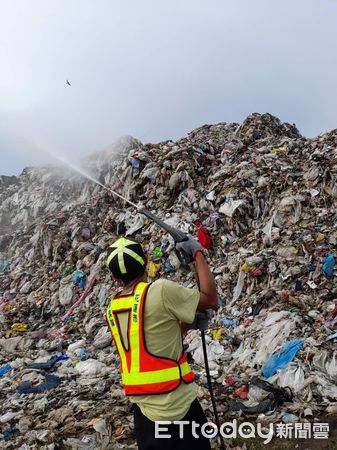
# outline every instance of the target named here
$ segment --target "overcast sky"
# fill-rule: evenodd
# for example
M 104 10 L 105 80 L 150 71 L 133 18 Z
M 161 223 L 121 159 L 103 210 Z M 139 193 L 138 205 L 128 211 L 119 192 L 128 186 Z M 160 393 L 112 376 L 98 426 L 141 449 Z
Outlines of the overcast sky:
M 295 122 L 302 133 L 311 136 L 337 127 L 337 62 L 336 55 L 337 33 L 337 1 L 331 0 L 121 0 L 0 0 L 0 174 L 18 174 L 23 167 L 45 161 L 38 152 L 36 144 L 74 156 L 107 146 L 122 135 L 133 135 L 145 142 L 179 138 L 194 128 L 205 123 L 240 121 L 252 112 L 270 112 L 289 122 Z M 72 86 L 66 85 L 67 78 Z

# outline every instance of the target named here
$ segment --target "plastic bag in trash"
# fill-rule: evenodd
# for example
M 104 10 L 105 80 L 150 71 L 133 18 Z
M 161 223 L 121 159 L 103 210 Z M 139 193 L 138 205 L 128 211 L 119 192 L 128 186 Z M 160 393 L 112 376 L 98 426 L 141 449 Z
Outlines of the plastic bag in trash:
M 65 361 L 69 359 L 70 359 L 70 357 L 66 355 L 58 355 L 60 356 L 54 355 L 56 356 L 52 356 L 49 360 L 45 362 L 41 362 L 28 364 L 27 368 L 28 367 L 34 369 L 51 369 L 57 362 L 61 361 Z
M 87 359 L 87 360 L 79 362 L 75 367 L 76 372 L 80 375 L 83 376 L 101 376 L 107 373 L 109 370 L 105 364 L 97 360 L 93 359 Z
M 299 393 L 306 385 L 305 381 L 304 370 L 299 366 L 294 366 L 290 365 L 290 366 L 282 370 L 277 373 L 271 378 L 268 380 L 272 383 L 277 383 L 278 386 L 283 387 L 290 387 L 295 394 Z
M 328 277 L 332 277 L 334 273 L 335 258 L 334 258 L 333 254 L 330 253 L 330 254 L 323 258 L 323 261 L 322 266 L 324 274 Z
M 198 240 L 203 247 L 207 249 L 211 249 L 212 247 L 212 239 L 209 232 L 206 227 L 200 227 L 196 232 Z
M 79 357 L 81 361 L 84 361 L 88 359 L 88 350 L 85 348 L 81 348 L 79 351 Z
M 31 382 L 27 381 L 23 382 L 22 384 L 17 387 L 17 391 L 21 394 L 42 393 L 42 392 L 50 390 L 58 386 L 60 382 L 60 378 L 56 376 L 47 374 L 46 377 L 45 382 L 40 384 L 36 386 L 33 386 Z
M 281 349 L 276 352 L 267 360 L 262 369 L 262 375 L 267 378 L 268 378 L 275 374 L 278 369 L 282 369 L 286 367 L 294 358 L 296 354 L 303 344 L 303 340 L 293 340 L 284 344 Z
M 252 388 L 252 393 L 256 394 L 258 388 L 259 403 L 258 401 L 256 404 L 255 398 L 250 399 L 255 401 L 253 405 L 249 401 L 245 403 L 239 400 L 230 400 L 227 405 L 230 410 L 237 411 L 241 411 L 246 414 L 256 414 L 265 413 L 273 410 L 277 407 L 281 406 L 284 402 L 288 402 L 292 401 L 293 395 L 290 389 L 281 388 L 274 386 L 266 381 L 262 380 L 257 377 L 253 377 L 249 386 L 249 398 Z
M 229 217 L 232 217 L 237 208 L 238 208 L 245 203 L 244 202 L 243 200 L 238 200 L 230 199 L 224 203 L 220 206 L 219 212 L 224 214 Z
M 76 285 L 77 286 L 82 289 L 85 287 L 86 283 L 86 277 L 85 273 L 79 270 L 77 270 L 73 272 L 72 277 L 73 280 Z
M 0 367 L 0 377 L 3 376 L 12 370 L 12 368 L 10 364 L 6 364 Z
M 231 319 L 225 318 L 221 318 L 220 321 L 221 327 L 236 327 L 240 325 L 240 323 L 239 319 L 235 318 Z

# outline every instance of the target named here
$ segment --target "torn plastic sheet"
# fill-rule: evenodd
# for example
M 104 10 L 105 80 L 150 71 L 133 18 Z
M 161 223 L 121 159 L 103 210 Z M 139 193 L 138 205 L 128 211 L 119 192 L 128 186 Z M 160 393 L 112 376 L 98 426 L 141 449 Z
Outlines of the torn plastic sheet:
M 233 296 L 232 300 L 229 305 L 230 306 L 232 306 L 240 297 L 242 293 L 244 285 L 245 277 L 246 279 L 246 274 L 244 271 L 240 270 L 236 286 L 235 287 L 233 292 Z
M 125 234 L 127 236 L 131 236 L 133 235 L 143 227 L 145 223 L 145 216 L 144 216 L 141 214 L 137 214 L 137 215 L 134 220 L 130 226 L 130 228 L 128 228 Z
M 272 229 L 275 217 L 277 212 L 275 210 L 270 219 L 262 230 L 266 237 L 265 244 L 268 245 L 272 245 Z
M 290 365 L 290 366 L 277 372 L 275 375 L 269 378 L 269 382 L 273 383 L 273 384 L 277 383 L 278 386 L 283 387 L 287 387 L 291 388 L 294 393 L 297 394 L 303 390 L 306 386 L 304 371 L 302 367 L 298 366 L 294 366 Z
M 245 414 L 257 414 L 266 413 L 273 410 L 277 407 L 281 406 L 284 402 L 290 402 L 293 397 L 291 390 L 277 387 L 267 382 L 256 377 L 253 377 L 249 386 L 249 399 L 246 403 L 239 400 L 231 400 L 227 403 L 230 410 L 241 411 Z M 257 391 L 258 393 L 258 399 L 257 396 Z
M 93 276 L 86 286 L 85 290 L 84 291 L 78 300 L 68 309 L 66 313 L 62 318 L 63 321 L 67 319 L 72 313 L 74 309 L 78 307 L 85 299 L 91 290 L 96 280 L 95 276 L 94 278 Z
M 226 216 L 231 218 L 236 210 L 245 203 L 243 200 L 236 200 L 230 199 L 228 200 L 220 206 L 219 211 L 221 213 L 226 215 Z
M 288 311 L 272 312 L 265 318 L 257 318 L 249 328 L 250 333 L 253 337 L 256 333 L 259 338 L 247 337 L 242 341 L 239 347 L 232 355 L 233 360 L 248 367 L 252 367 L 264 364 L 268 358 L 272 355 L 284 340 L 288 338 L 289 334 L 294 330 L 299 322 L 298 316 L 294 316 L 287 318 L 290 315 Z
M 332 357 L 330 357 L 329 353 L 325 350 L 321 352 L 320 352 L 313 357 L 313 366 L 320 371 L 328 375 L 329 378 L 335 382 L 337 382 L 337 351 L 333 351 Z

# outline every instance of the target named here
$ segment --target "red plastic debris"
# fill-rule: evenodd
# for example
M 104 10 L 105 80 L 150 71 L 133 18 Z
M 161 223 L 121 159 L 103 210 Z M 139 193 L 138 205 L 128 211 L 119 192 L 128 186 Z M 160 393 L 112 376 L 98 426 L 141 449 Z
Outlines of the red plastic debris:
M 253 322 L 253 320 L 251 319 L 245 319 L 243 323 L 244 326 L 246 327 L 250 326 Z
M 241 386 L 241 387 L 235 390 L 234 392 L 234 396 L 241 399 L 247 399 L 248 397 L 248 392 L 249 390 L 247 386 Z
M 289 299 L 289 292 L 287 291 L 283 291 L 282 293 L 283 297 L 287 300 Z
M 211 249 L 212 247 L 212 240 L 210 234 L 207 229 L 206 227 L 200 227 L 197 231 L 196 233 L 199 241 L 202 246 L 206 249 Z
M 258 278 L 262 276 L 263 274 L 263 270 L 260 268 L 256 268 L 251 272 L 251 276 L 255 278 Z

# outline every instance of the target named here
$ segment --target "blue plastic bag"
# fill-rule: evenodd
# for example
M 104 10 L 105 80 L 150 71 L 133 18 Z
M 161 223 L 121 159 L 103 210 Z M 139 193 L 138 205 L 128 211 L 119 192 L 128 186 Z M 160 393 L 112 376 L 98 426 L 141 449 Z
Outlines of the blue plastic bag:
M 304 265 L 304 269 L 308 272 L 314 272 L 316 268 L 316 266 L 312 264 L 309 263 Z
M 59 377 L 52 375 L 47 374 L 45 378 L 45 382 L 40 384 L 34 387 L 30 381 L 26 381 L 21 384 L 22 385 L 17 386 L 17 391 L 21 394 L 41 393 L 49 390 L 53 389 L 59 385 L 61 381 Z
M 63 361 L 65 361 L 71 359 L 70 356 L 69 356 L 65 354 L 60 354 L 62 355 L 57 356 L 57 358 L 56 362 Z
M 140 164 L 141 164 L 140 160 L 136 158 L 132 158 L 131 160 L 130 158 L 130 162 L 132 166 L 132 168 L 133 168 L 137 170 L 141 169 L 140 168 Z
M 334 271 L 335 259 L 333 255 L 333 254 L 329 253 L 325 258 L 324 256 L 322 266 L 323 272 L 327 277 L 331 277 L 334 275 Z
M 0 377 L 6 374 L 12 370 L 12 368 L 10 364 L 6 364 L 1 367 L 0 368 Z
M 278 352 L 274 352 L 271 356 L 266 362 L 262 368 L 262 375 L 267 378 L 268 378 L 275 374 L 278 369 L 282 369 L 286 367 L 295 357 L 298 351 L 303 345 L 303 340 L 293 340 L 284 344 Z
M 53 368 L 54 366 L 57 362 L 66 360 L 70 359 L 70 357 L 62 354 L 62 355 L 57 356 L 57 355 L 52 356 L 49 360 L 45 362 L 35 363 L 28 364 L 28 366 L 27 367 L 35 369 L 39 369 L 41 370 L 45 369 L 45 370 Z
M 235 327 L 240 325 L 240 323 L 239 319 L 235 318 L 232 319 L 224 318 L 220 320 L 221 327 Z
M 76 285 L 77 286 L 82 289 L 85 287 L 86 283 L 86 277 L 85 273 L 79 270 L 77 270 L 73 272 L 72 277 L 73 280 Z
M 166 260 L 164 264 L 164 269 L 165 273 L 170 273 L 175 271 L 175 270 L 170 261 L 168 260 Z
M 4 431 L 3 429 L 2 436 L 3 434 L 3 439 L 6 441 L 12 438 L 13 436 L 14 435 L 20 431 L 14 426 L 9 425 Z
M 81 361 L 83 361 L 87 360 L 88 356 L 88 352 L 86 348 L 81 348 L 79 352 L 79 357 Z
M 330 335 L 325 339 L 329 340 L 336 339 L 337 337 L 337 332 L 334 333 Z

